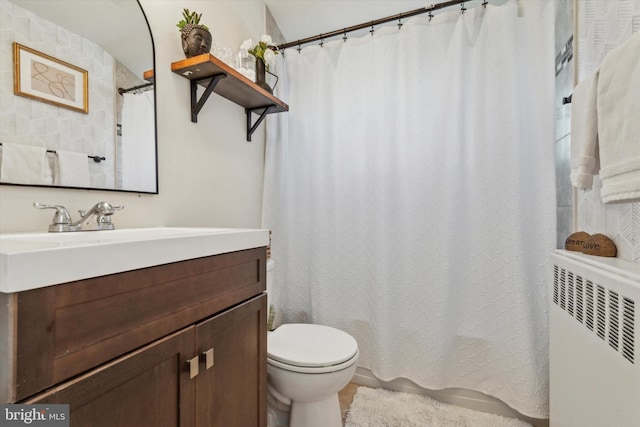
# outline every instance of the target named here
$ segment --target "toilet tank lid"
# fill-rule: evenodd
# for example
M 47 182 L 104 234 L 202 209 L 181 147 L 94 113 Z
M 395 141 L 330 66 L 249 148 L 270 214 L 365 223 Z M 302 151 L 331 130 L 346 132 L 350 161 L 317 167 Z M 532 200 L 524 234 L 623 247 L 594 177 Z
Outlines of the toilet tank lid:
M 320 367 L 336 365 L 351 359 L 357 352 L 357 343 L 353 337 L 344 331 L 328 326 L 309 324 L 284 324 L 268 335 L 268 357 L 286 364 L 303 367 Z

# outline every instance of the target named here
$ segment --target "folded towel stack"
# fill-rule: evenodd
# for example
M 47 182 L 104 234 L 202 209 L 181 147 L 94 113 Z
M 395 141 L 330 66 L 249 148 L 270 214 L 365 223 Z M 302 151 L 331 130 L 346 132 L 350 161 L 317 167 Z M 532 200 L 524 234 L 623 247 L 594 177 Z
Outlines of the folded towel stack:
M 636 33 L 608 54 L 601 65 L 597 94 L 598 128 L 599 137 L 602 187 L 601 194 L 604 203 L 627 202 L 640 201 L 640 33 Z
M 574 187 L 582 189 L 591 189 L 594 175 L 599 173 L 602 180 L 601 196 L 603 203 L 640 202 L 640 33 L 636 33 L 608 54 L 597 71 L 575 87 L 572 100 L 571 182 Z

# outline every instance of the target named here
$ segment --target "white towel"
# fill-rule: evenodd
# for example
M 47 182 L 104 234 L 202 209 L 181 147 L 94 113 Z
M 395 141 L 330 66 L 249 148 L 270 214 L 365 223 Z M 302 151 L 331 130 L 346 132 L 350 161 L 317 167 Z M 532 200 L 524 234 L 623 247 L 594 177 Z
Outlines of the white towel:
M 44 164 L 44 181 L 45 185 L 54 185 L 56 179 L 55 176 L 56 172 L 56 168 L 57 159 L 55 154 L 47 151 Z
M 56 185 L 74 187 L 89 187 L 91 183 L 90 181 L 89 162 L 87 154 L 57 150 L 58 164 L 58 181 Z
M 0 166 L 0 181 L 4 183 L 8 183 L 34 185 L 46 185 L 45 176 L 46 148 L 19 144 L 6 143 L 2 143 L 2 158 Z
M 571 170 L 570 179 L 573 186 L 582 190 L 591 190 L 593 182 L 593 176 L 597 174 L 600 168 L 598 149 L 598 133 L 596 96 L 597 92 L 597 84 L 599 77 L 599 72 L 597 71 L 574 87 L 571 103 Z
M 602 187 L 601 194 L 603 203 L 628 202 L 640 201 L 640 33 L 636 33 L 608 54 L 601 65 L 597 92 L 598 126 Z

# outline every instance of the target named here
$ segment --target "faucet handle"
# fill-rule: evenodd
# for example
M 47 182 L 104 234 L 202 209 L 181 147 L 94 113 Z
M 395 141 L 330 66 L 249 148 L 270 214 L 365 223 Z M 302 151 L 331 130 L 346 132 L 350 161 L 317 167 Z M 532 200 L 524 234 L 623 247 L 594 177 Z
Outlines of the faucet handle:
M 71 219 L 68 210 L 64 206 L 58 205 L 50 205 L 42 204 L 38 202 L 34 202 L 33 206 L 38 209 L 55 209 L 56 211 L 53 218 L 52 225 L 71 225 Z
M 97 214 L 102 215 L 112 215 L 116 210 L 120 210 L 124 209 L 124 206 L 113 206 L 109 203 L 104 201 L 98 203 L 92 208 Z

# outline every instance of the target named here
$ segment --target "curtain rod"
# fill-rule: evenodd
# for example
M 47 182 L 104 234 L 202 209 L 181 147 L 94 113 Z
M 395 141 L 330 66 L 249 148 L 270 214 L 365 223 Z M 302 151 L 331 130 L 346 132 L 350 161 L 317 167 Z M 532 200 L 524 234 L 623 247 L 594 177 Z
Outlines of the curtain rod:
M 125 93 L 133 91 L 140 89 L 146 88 L 154 85 L 154 83 L 146 83 L 140 85 L 125 89 L 123 88 L 118 88 L 118 92 L 121 96 L 122 95 Z
M 394 21 L 398 20 L 400 26 L 402 18 L 407 18 L 431 12 L 460 4 L 462 4 L 461 9 L 462 11 L 466 10 L 463 4 L 474 0 L 452 0 L 444 2 L 398 14 L 379 19 L 327 33 L 323 33 L 316 36 L 310 37 L 292 42 L 285 43 L 277 46 L 277 50 L 283 50 L 290 47 L 298 46 L 320 40 L 340 35 L 345 35 L 351 32 L 372 27 Z M 483 0 L 482 6 L 486 7 L 488 0 Z

